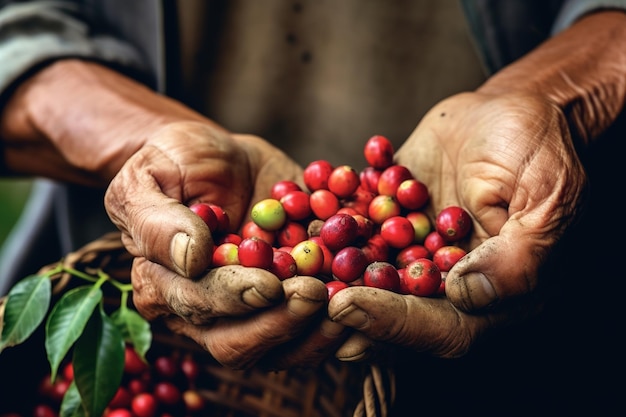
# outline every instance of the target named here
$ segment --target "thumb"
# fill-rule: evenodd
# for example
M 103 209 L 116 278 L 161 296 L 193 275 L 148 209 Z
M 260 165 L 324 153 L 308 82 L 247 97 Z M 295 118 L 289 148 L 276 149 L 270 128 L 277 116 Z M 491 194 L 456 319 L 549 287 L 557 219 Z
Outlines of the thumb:
M 135 155 L 127 163 L 110 184 L 105 196 L 105 206 L 108 214 L 113 222 L 122 232 L 122 240 L 127 249 L 132 255 L 142 257 L 164 266 L 180 275 L 188 277 L 196 277 L 203 273 L 209 265 L 214 244 L 210 230 L 203 220 L 177 199 L 169 197 L 164 194 L 158 181 L 143 164 L 146 159 Z M 157 158 L 160 162 L 159 171 L 161 176 L 175 178 L 179 175 L 177 168 L 166 158 Z
M 538 270 L 545 261 L 554 239 L 540 233 L 532 233 L 517 220 L 509 219 L 502 228 L 500 234 L 488 239 L 471 251 L 450 270 L 446 277 L 445 287 L 448 300 L 459 309 L 469 313 L 492 308 L 508 299 L 528 294 L 534 290 L 538 283 Z

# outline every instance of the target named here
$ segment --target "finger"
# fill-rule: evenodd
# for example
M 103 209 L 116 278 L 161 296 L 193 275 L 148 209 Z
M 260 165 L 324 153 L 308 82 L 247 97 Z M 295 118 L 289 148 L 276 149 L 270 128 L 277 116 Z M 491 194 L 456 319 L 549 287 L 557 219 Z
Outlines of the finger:
M 200 325 L 206 324 L 218 317 L 247 314 L 255 310 L 279 303 L 283 298 L 283 289 L 279 279 L 266 270 L 235 265 L 217 268 L 210 271 L 198 280 L 190 280 L 144 258 L 137 258 L 133 264 L 133 300 L 139 312 L 149 320 L 162 316 L 175 314 L 190 323 Z
M 448 272 L 446 279 L 446 294 L 449 300 L 460 309 L 469 312 L 491 309 L 508 300 L 528 294 L 536 289 L 540 267 L 545 263 L 555 239 L 544 233 L 531 233 L 530 228 L 512 216 L 505 224 L 499 235 L 488 239 L 465 256 Z
M 262 369 L 271 370 L 275 370 L 295 368 L 308 368 L 320 365 L 326 359 L 331 356 L 341 344 L 350 334 L 348 329 L 344 326 L 338 323 L 332 321 L 326 317 L 322 317 L 320 322 L 314 321 L 313 325 L 303 331 L 304 337 L 300 337 L 279 346 L 271 352 L 263 357 L 259 365 Z
M 220 363 L 231 368 L 239 369 L 248 368 L 256 364 L 260 359 L 274 348 L 291 340 L 300 335 L 315 318 L 322 312 L 327 300 L 327 291 L 324 283 L 317 279 L 310 277 L 299 276 L 283 281 L 286 302 L 280 304 L 272 308 L 248 316 L 222 318 L 217 320 L 210 326 L 197 326 L 179 319 L 168 322 L 168 326 L 178 332 L 188 336 L 209 352 Z
M 109 217 L 123 233 L 123 241 L 131 255 L 144 257 L 167 267 L 183 276 L 194 277 L 202 273 L 209 266 L 213 245 L 212 236 L 206 224 L 182 203 L 183 195 L 166 196 L 157 179 L 152 174 L 158 166 L 159 177 L 179 178 L 179 185 L 185 181 L 180 176 L 179 167 L 162 152 L 155 148 L 148 147 L 131 157 L 111 183 L 105 195 L 105 204 Z
M 417 297 L 410 295 L 401 295 L 389 291 L 366 287 L 349 287 L 335 294 L 329 303 L 328 310 L 329 316 L 332 320 L 353 328 L 376 341 L 390 343 L 412 348 L 418 351 L 427 351 L 442 357 L 456 357 L 467 353 L 469 347 L 490 324 L 492 317 L 487 315 L 475 316 L 467 315 L 458 310 L 444 298 Z
M 362 361 L 370 359 L 374 354 L 376 343 L 371 339 L 362 333 L 360 332 L 353 332 L 350 336 L 335 353 L 335 357 L 341 361 L 352 362 Z

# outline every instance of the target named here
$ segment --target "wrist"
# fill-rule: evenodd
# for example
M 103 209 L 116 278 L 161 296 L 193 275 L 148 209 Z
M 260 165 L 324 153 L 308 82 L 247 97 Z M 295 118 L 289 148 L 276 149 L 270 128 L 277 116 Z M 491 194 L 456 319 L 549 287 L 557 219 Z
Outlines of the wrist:
M 626 93 L 626 50 L 622 47 L 626 41 L 626 13 L 618 11 L 603 11 L 594 13 L 581 19 L 569 29 L 550 39 L 535 50 L 491 77 L 478 91 L 489 95 L 518 94 L 540 96 L 559 107 L 567 118 L 573 136 L 585 146 L 604 132 L 615 120 L 623 109 Z
M 151 134 L 169 123 L 191 120 L 211 123 L 208 119 L 177 102 L 158 94 L 139 83 L 99 64 L 75 60 L 61 60 L 46 67 L 25 81 L 17 88 L 0 115 L 0 135 L 4 141 L 5 165 L 9 171 L 32 175 L 42 175 L 67 181 L 106 186 L 128 158 L 140 148 Z M 35 156 L 45 156 L 48 162 L 44 168 Z

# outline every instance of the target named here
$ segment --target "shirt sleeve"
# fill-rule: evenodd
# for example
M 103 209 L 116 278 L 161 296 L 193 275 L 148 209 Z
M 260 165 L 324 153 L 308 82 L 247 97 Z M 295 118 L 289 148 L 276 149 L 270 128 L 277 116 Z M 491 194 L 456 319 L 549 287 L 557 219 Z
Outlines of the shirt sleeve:
M 542 42 L 570 26 L 578 19 L 588 13 L 601 9 L 611 9 L 626 10 L 626 0 L 573 0 L 532 2 L 527 0 L 459 0 L 466 17 L 469 29 L 478 53 L 488 74 L 492 74 L 529 52 Z
M 129 43 L 105 33 L 98 33 L 91 28 L 87 21 L 81 18 L 81 3 L 70 1 L 41 1 L 15 2 L 0 8 L 0 70 L 0 96 L 20 78 L 34 69 L 57 59 L 70 57 L 92 59 L 141 73 L 147 71 L 143 57 Z
M 565 29 L 573 24 L 578 19 L 584 15 L 597 10 L 604 9 L 614 9 L 626 11 L 626 0 L 568 0 L 563 2 L 563 4 L 557 16 L 552 28 L 552 35 L 553 35 Z

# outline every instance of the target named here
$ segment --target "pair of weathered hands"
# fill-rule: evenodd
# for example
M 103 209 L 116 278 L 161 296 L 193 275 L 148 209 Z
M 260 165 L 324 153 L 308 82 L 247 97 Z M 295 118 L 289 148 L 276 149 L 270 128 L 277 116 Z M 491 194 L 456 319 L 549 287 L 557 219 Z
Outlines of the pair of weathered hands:
M 492 97 L 479 93 L 464 93 L 441 102 L 426 116 L 405 144 L 397 152 L 397 162 L 406 166 L 431 189 L 433 211 L 454 204 L 467 208 L 474 218 L 473 249 L 447 276 L 445 298 L 427 298 L 401 295 L 369 287 L 352 287 L 337 294 L 327 306 L 325 284 L 312 277 L 297 277 L 281 282 L 272 274 L 254 270 L 233 274 L 230 266 L 205 272 L 210 257 L 210 233 L 204 223 L 181 203 L 208 201 L 224 206 L 235 229 L 247 218 L 251 204 L 266 196 L 272 183 L 280 179 L 301 179 L 301 168 L 276 148 L 257 137 L 230 134 L 196 122 L 173 124 L 156 133 L 124 166 L 109 187 L 105 200 L 108 213 L 123 233 L 124 244 L 136 258 L 133 267 L 134 300 L 139 311 L 149 319 L 162 318 L 175 331 L 191 337 L 225 365 L 239 368 L 257 365 L 272 369 L 314 364 L 331 354 L 345 360 L 360 360 L 383 344 L 398 345 L 448 358 L 466 353 L 479 336 L 492 328 L 519 320 L 537 310 L 538 271 L 577 210 L 585 179 L 560 110 L 531 96 Z
M 163 319 L 171 329 L 194 339 L 221 363 L 238 369 L 257 365 L 269 369 L 316 364 L 332 354 L 344 360 L 364 360 L 381 345 L 397 346 L 446 358 L 464 355 L 488 331 L 520 321 L 540 310 L 552 277 L 541 273 L 556 245 L 582 210 L 587 179 L 578 154 L 611 125 L 623 109 L 626 80 L 626 14 L 615 11 L 604 11 L 591 14 L 489 79 L 478 91 L 457 94 L 435 105 L 396 154 L 396 162 L 408 167 L 431 190 L 431 215 L 448 205 L 459 205 L 470 211 L 474 222 L 469 254 L 446 275 L 446 298 L 405 296 L 368 287 L 352 287 L 336 294 L 327 306 L 325 284 L 312 277 L 297 277 L 283 281 L 264 271 L 232 272 L 231 266 L 207 271 L 212 237 L 203 222 L 185 206 L 197 201 L 215 202 L 227 210 L 234 230 L 244 222 L 252 204 L 268 194 L 271 185 L 277 180 L 301 178 L 301 169 L 283 153 L 258 137 L 229 133 L 197 113 L 97 64 L 66 60 L 48 66 L 21 84 L 0 114 L 5 170 L 106 187 L 105 207 L 113 222 L 121 229 L 125 246 L 136 258 L 133 265 L 134 304 L 147 319 Z

